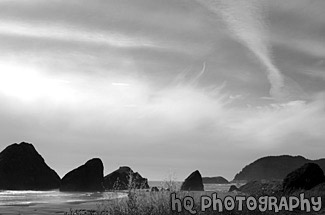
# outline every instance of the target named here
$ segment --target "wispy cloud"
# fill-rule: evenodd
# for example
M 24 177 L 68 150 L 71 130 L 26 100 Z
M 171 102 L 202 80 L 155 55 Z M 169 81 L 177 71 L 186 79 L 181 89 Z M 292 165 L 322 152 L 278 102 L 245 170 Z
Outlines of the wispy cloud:
M 297 99 L 302 91 L 298 84 L 289 78 L 284 76 L 284 74 L 277 68 L 272 59 L 272 53 L 268 36 L 268 27 L 265 20 L 265 12 L 264 1 L 256 0 L 241 0 L 237 1 L 217 0 L 196 0 L 208 8 L 222 18 L 228 27 L 231 36 L 232 36 L 253 52 L 262 64 L 266 68 L 267 76 L 271 85 L 270 93 L 275 99 L 282 100 L 288 100 Z
M 49 135 L 56 144 L 57 149 L 64 145 L 66 151 L 75 150 L 75 144 L 67 146 L 67 141 L 77 142 L 80 150 L 89 153 L 103 152 L 113 156 L 112 152 L 121 152 L 122 148 L 128 148 L 137 151 L 141 148 L 146 148 L 146 152 L 137 152 L 145 156 L 151 156 L 159 148 L 159 153 L 167 156 L 150 162 L 160 166 L 166 157 L 179 165 L 192 161 L 187 156 L 191 154 L 193 150 L 203 152 L 196 155 L 203 165 L 210 155 L 217 156 L 222 160 L 229 160 L 229 149 L 241 149 L 232 151 L 232 156 L 241 156 L 245 154 L 259 153 L 263 149 L 283 151 L 286 147 L 288 138 L 302 152 L 325 138 L 322 128 L 325 122 L 324 103 L 323 95 L 314 98 L 313 102 L 299 101 L 253 107 L 236 107 L 232 105 L 232 99 L 224 86 L 212 89 L 184 83 L 172 85 L 162 89 L 157 89 L 144 80 L 137 78 L 130 78 L 126 80 L 118 80 L 109 76 L 95 77 L 70 75 L 63 78 L 59 76 L 53 77 L 42 74 L 25 79 L 23 67 L 8 67 L 14 69 L 16 76 L 24 79 L 27 83 L 21 85 L 9 76 L 1 76 L 3 82 L 11 82 L 12 88 L 23 87 L 19 92 L 8 97 L 2 93 L 1 99 L 6 105 L 1 107 L 0 112 L 3 120 L 1 126 L 7 129 L 16 129 L 13 124 L 3 125 L 13 117 L 26 134 L 29 140 L 39 140 L 46 141 Z M 32 92 L 38 95 L 27 101 L 22 92 Z M 51 92 L 62 93 L 63 97 L 59 101 L 60 95 L 50 96 Z M 178 173 L 183 174 L 190 170 L 188 166 Z M 124 158 L 119 153 L 119 159 L 127 159 L 130 155 L 126 153 Z M 107 148 L 103 147 L 107 141 L 112 142 Z M 236 170 L 228 170 L 229 175 L 234 174 Z M 315 151 L 312 156 L 320 156 Z M 66 81 L 57 83 L 57 79 Z M 6 138 L 18 138 L 14 135 Z M 41 103 L 42 109 L 37 108 Z M 92 141 L 91 147 L 87 142 Z M 309 144 L 303 143 L 302 139 Z
M 325 123 L 324 102 L 323 62 L 322 31 L 323 21 L 320 7 L 314 5 L 312 10 L 305 12 L 304 20 L 313 20 L 301 23 L 299 8 L 306 8 L 310 3 L 306 0 L 275 1 L 271 0 L 197 0 L 206 7 L 201 7 L 197 2 L 164 0 L 125 0 L 65 1 L 27 1 L 0 1 L 0 45 L 2 52 L 0 56 L 0 141 L 3 145 L 22 140 L 34 142 L 53 167 L 62 174 L 93 156 L 101 157 L 109 170 L 122 164 L 142 167 L 144 175 L 160 179 L 164 177 L 163 172 L 170 167 L 178 167 L 177 174 L 183 177 L 194 168 L 200 169 L 203 173 L 214 174 L 216 169 L 222 174 L 230 178 L 246 163 L 260 156 L 274 154 L 300 154 L 313 158 L 322 157 L 324 137 L 323 128 Z M 307 101 L 303 100 L 304 91 L 287 75 L 297 81 L 312 95 L 320 94 Z M 269 17 L 265 11 L 265 1 L 268 1 Z M 319 13 L 315 22 L 314 9 Z M 268 97 L 270 86 L 273 98 Z M 211 165 L 211 159 L 218 161 Z M 309 71 L 310 76 L 302 75 Z M 56 156 L 60 153 L 60 161 Z
M 6 21 L 2 20 L 0 24 L 0 34 L 6 35 L 10 35 L 15 36 L 15 35 L 22 36 L 38 38 L 67 41 L 71 42 L 76 41 L 76 42 L 91 43 L 113 46 L 113 47 L 128 48 L 146 47 L 151 48 L 159 48 L 159 45 L 153 41 L 147 38 L 133 37 L 129 35 L 125 35 L 115 32 L 103 32 L 98 31 L 96 32 L 91 32 L 81 29 L 77 29 L 72 26 L 61 26 L 53 24 L 47 23 L 48 24 L 40 23 L 30 23 L 24 22 Z

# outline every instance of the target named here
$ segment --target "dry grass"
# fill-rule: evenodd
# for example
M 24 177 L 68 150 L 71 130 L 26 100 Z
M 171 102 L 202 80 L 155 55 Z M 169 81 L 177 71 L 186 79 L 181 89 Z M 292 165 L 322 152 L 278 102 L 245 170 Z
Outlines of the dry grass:
M 142 190 L 128 190 L 128 198 L 116 199 L 112 200 L 103 204 L 99 205 L 97 210 L 72 210 L 65 214 L 70 215 L 177 215 L 186 215 L 190 214 L 189 212 L 184 210 L 180 213 L 171 211 L 170 198 L 170 194 L 175 191 L 147 192 Z M 245 207 L 243 211 L 230 211 L 218 212 L 210 210 L 203 212 L 199 209 L 200 203 L 199 199 L 202 195 L 206 195 L 210 196 L 213 192 L 186 192 L 176 191 L 176 196 L 181 199 L 186 196 L 192 196 L 195 201 L 195 205 L 194 209 L 196 209 L 198 215 L 211 215 L 215 214 L 230 215 L 272 215 L 276 213 L 270 211 L 265 212 L 255 211 L 248 211 Z M 306 212 L 293 211 L 293 212 L 282 211 L 276 214 L 283 215 L 306 214 Z M 311 212 L 307 214 L 324 214 L 324 209 L 320 212 Z M 223 198 L 228 194 L 218 195 L 219 198 Z
M 171 194 L 176 193 L 177 198 L 182 199 L 187 196 L 191 196 L 194 200 L 194 208 L 198 215 L 212 215 L 216 214 L 225 215 L 272 215 L 276 213 L 272 211 L 261 212 L 257 210 L 255 211 L 250 211 L 244 206 L 243 211 L 229 211 L 219 212 L 211 210 L 201 211 L 200 204 L 200 199 L 202 195 L 211 196 L 213 192 L 208 191 L 196 192 L 189 192 L 179 191 L 178 188 L 173 180 L 166 180 L 164 186 L 168 190 L 157 192 L 150 192 L 146 190 L 139 190 L 135 189 L 130 177 L 127 193 L 127 197 L 123 198 L 117 198 L 101 204 L 98 206 L 97 210 L 71 210 L 65 215 L 177 215 L 187 215 L 192 213 L 185 210 L 181 212 L 176 212 L 171 210 Z M 316 189 L 305 192 L 307 198 L 314 196 L 322 196 L 322 200 L 324 203 L 325 191 L 325 185 Z M 301 212 L 297 210 L 292 212 L 282 211 L 276 214 L 282 215 L 305 214 L 307 212 Z M 218 193 L 218 198 L 223 199 L 226 195 L 231 195 L 235 196 L 237 194 L 231 193 Z M 310 212 L 307 214 L 314 215 L 325 214 L 324 206 L 320 212 Z M 118 196 L 117 191 L 115 196 Z M 279 199 L 282 196 L 278 196 Z M 238 208 L 236 204 L 236 208 Z

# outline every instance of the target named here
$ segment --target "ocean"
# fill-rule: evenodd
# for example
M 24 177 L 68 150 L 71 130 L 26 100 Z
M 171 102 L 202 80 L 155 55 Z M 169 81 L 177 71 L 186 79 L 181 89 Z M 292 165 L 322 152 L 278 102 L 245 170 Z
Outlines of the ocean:
M 71 204 L 78 203 L 99 201 L 120 198 L 127 196 L 127 194 L 122 192 L 60 192 L 59 190 L 41 191 L 32 191 L 28 190 L 24 191 L 0 190 L 0 206 L 30 206 L 38 204 L 58 204 L 67 203 Z M 205 191 L 227 192 L 232 184 L 204 184 Z M 159 188 L 167 188 L 169 184 L 163 181 L 149 181 L 149 186 L 151 187 L 155 186 Z M 178 190 L 180 187 L 182 182 L 173 182 L 173 184 Z M 234 184 L 238 186 L 238 184 Z
M 0 206 L 30 206 L 38 204 L 55 204 L 70 203 L 70 204 L 87 202 L 107 200 L 119 198 L 124 197 L 128 194 L 120 192 L 60 192 L 59 190 L 41 191 L 34 191 L 28 190 L 22 191 L 2 190 L 0 193 Z
M 231 185 L 234 185 L 238 187 L 242 186 L 245 183 L 230 183 L 228 184 L 204 184 L 204 190 L 207 191 L 224 192 L 224 193 L 228 192 L 229 189 Z M 159 188 L 167 188 L 171 183 L 164 181 L 148 181 L 150 187 L 151 187 L 155 186 Z M 174 182 L 173 181 L 173 186 L 175 186 L 176 190 L 180 189 L 182 182 L 178 181 Z

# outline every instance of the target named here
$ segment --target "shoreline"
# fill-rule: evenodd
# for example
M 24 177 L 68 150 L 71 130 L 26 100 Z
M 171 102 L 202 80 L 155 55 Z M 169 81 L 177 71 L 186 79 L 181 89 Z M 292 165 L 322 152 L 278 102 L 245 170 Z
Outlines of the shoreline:
M 128 196 L 121 197 L 112 199 L 100 200 L 95 200 L 76 202 L 71 203 L 67 202 L 59 203 L 36 203 L 32 205 L 16 205 L 0 206 L 1 215 L 12 215 L 16 214 L 31 215 L 47 215 L 54 214 L 61 215 L 70 214 L 71 211 L 96 211 L 102 209 L 111 204 L 118 204 L 119 201 L 124 201 Z M 144 200 L 147 199 L 162 197 L 165 199 L 169 200 L 169 195 L 173 192 L 169 191 L 158 191 L 160 192 L 142 191 L 139 190 L 135 192 L 139 198 Z M 194 191 L 188 192 L 184 191 L 182 195 L 189 194 L 197 197 L 204 195 L 211 195 L 214 191 Z M 215 191 L 220 195 L 221 199 L 228 195 L 235 195 L 234 193 L 230 194 L 230 193 L 219 192 Z
M 24 205 L 20 206 L 16 205 L 0 206 L 1 215 L 10 215 L 23 214 L 30 215 L 35 214 L 39 215 L 44 214 L 54 214 L 63 215 L 70 212 L 70 210 L 95 210 L 102 205 L 110 202 L 114 200 L 112 199 L 110 200 L 97 200 L 80 202 L 68 203 L 69 202 L 63 203 L 36 203 L 32 205 Z
M 21 203 L 17 202 L 18 203 L 11 203 L 0 205 L 0 214 L 2 215 L 6 214 L 9 215 L 24 214 L 28 215 L 37 214 L 63 214 L 68 213 L 72 210 L 94 210 L 98 209 L 101 205 L 110 204 L 109 202 L 116 201 L 120 201 L 119 200 L 127 197 L 127 193 L 125 191 L 113 192 L 112 190 L 110 197 L 105 199 L 74 199 L 76 200 L 70 199 L 62 200 L 55 202 L 56 201 L 48 202 L 39 202 L 25 201 Z

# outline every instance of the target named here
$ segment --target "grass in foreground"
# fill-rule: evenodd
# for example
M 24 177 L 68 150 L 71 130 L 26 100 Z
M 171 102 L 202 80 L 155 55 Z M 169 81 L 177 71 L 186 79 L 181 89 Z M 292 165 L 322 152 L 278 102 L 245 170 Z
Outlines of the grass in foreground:
M 225 215 L 270 215 L 277 214 L 281 215 L 306 214 L 306 212 L 304 211 L 295 210 L 291 212 L 287 211 L 281 211 L 277 213 L 270 211 L 262 212 L 257 210 L 253 211 L 249 211 L 245 205 L 245 203 L 242 211 L 235 211 L 237 210 L 218 212 L 211 209 L 202 212 L 200 206 L 200 200 L 201 196 L 211 196 L 213 192 L 209 191 L 195 192 L 189 192 L 179 191 L 175 183 L 171 180 L 166 182 L 164 187 L 169 191 L 151 192 L 143 190 L 135 190 L 131 182 L 127 192 L 128 196 L 120 199 L 116 198 L 105 203 L 99 204 L 97 210 L 71 210 L 65 214 L 68 215 L 187 215 L 192 213 L 185 210 L 177 212 L 171 210 L 171 194 L 176 193 L 177 198 L 182 199 L 185 197 L 190 196 L 194 199 L 194 205 L 193 209 L 197 212 L 196 215 L 212 215 L 216 214 Z M 325 203 L 325 185 L 319 187 L 316 189 L 304 192 L 307 198 L 314 196 L 322 196 L 322 203 Z M 325 214 L 325 204 L 322 205 L 322 210 L 318 212 L 308 212 L 309 215 L 316 215 Z M 224 199 L 228 195 L 234 196 L 237 194 L 231 193 L 218 193 L 218 198 Z M 298 192 L 292 195 L 299 196 Z M 276 198 L 280 199 L 282 195 L 281 194 Z M 254 196 L 258 198 L 259 194 Z M 237 203 L 235 208 L 238 208 Z M 263 194 L 264 196 L 268 194 Z
M 184 210 L 180 213 L 171 211 L 170 198 L 171 191 L 152 192 L 148 192 L 144 191 L 135 190 L 128 192 L 128 197 L 126 198 L 112 200 L 108 202 L 102 204 L 98 206 L 97 210 L 72 210 L 65 215 L 177 215 L 185 215 L 192 214 Z M 241 211 L 227 211 L 221 212 L 209 210 L 203 212 L 199 209 L 200 204 L 199 200 L 202 195 L 206 195 L 210 196 L 213 192 L 185 192 L 177 191 L 176 193 L 177 197 L 181 199 L 186 196 L 192 196 L 195 201 L 195 205 L 194 209 L 196 209 L 198 215 L 211 215 L 215 214 L 230 215 L 268 215 L 279 214 L 281 215 L 306 214 L 306 212 L 301 212 L 297 210 L 291 212 L 285 211 L 281 211 L 278 213 L 271 211 L 262 212 L 258 211 L 249 211 L 245 208 Z M 324 209 L 319 212 L 311 212 L 307 213 L 313 215 L 318 214 L 324 214 Z M 218 193 L 218 197 L 223 198 L 228 194 L 222 194 L 224 195 Z

